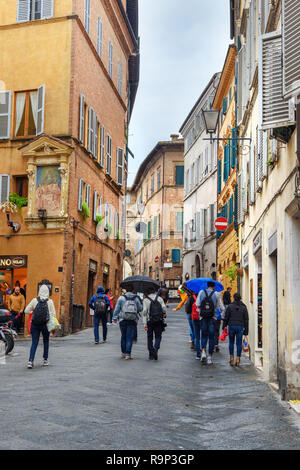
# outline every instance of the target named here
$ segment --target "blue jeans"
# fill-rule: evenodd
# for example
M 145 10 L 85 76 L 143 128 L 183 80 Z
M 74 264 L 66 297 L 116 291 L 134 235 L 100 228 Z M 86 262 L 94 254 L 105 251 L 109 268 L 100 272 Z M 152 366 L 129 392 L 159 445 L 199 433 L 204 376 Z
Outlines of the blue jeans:
M 122 320 L 119 324 L 121 332 L 121 350 L 123 354 L 127 356 L 131 356 L 132 345 L 136 334 L 137 325 L 135 321 L 133 320 Z
M 43 340 L 44 348 L 43 357 L 44 359 L 48 359 L 49 347 L 49 341 L 50 333 L 48 332 L 47 325 L 39 326 L 37 326 L 31 323 L 31 327 L 32 345 L 31 347 L 29 360 L 33 361 L 34 360 L 38 344 L 39 342 L 40 334 L 41 332 L 43 336 Z
M 230 355 L 234 355 L 234 346 L 235 340 L 236 338 L 237 357 L 241 357 L 242 347 L 242 342 L 244 330 L 244 327 L 240 326 L 230 326 L 228 327 L 229 337 L 229 349 Z
M 104 342 L 107 338 L 107 314 L 104 314 L 104 315 L 97 316 L 99 315 L 94 315 L 94 331 L 95 341 L 98 342 L 99 342 L 99 331 L 100 321 L 102 322 L 103 336 L 103 338 Z
M 194 339 L 196 350 L 197 357 L 200 357 L 201 352 L 200 347 L 201 326 L 201 321 L 199 320 L 192 320 L 193 329 Z
M 194 330 L 193 321 L 191 317 L 191 314 L 187 314 L 187 318 L 189 326 L 189 331 L 190 337 L 193 342 L 195 341 L 195 335 Z
M 202 350 L 206 350 L 207 344 L 208 341 L 209 343 L 209 350 L 208 354 L 211 356 L 213 355 L 215 343 L 215 322 L 214 318 L 209 318 L 211 319 L 202 319 L 201 321 L 202 337 L 201 347 L 202 345 Z
M 159 350 L 162 338 L 163 326 L 161 323 L 154 325 L 152 325 L 149 321 L 147 324 L 148 329 L 147 334 L 147 341 L 149 353 L 150 355 L 152 354 L 154 349 Z M 155 342 L 153 347 L 153 340 L 155 336 Z

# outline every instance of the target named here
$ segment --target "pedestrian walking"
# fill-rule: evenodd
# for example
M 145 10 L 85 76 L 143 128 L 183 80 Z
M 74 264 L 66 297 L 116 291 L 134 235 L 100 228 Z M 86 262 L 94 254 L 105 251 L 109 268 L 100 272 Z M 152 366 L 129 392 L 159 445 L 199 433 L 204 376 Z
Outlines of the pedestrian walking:
M 139 318 L 139 314 L 143 309 L 142 304 L 138 296 L 133 293 L 134 289 L 133 285 L 127 285 L 126 290 L 126 294 L 120 296 L 116 304 L 113 317 L 113 322 L 117 322 L 118 319 L 121 333 L 121 357 L 127 360 L 133 360 L 131 355 L 134 338 L 136 338 L 137 326 Z
M 201 329 L 199 313 L 195 303 L 197 299 L 196 294 L 189 294 L 185 309 L 186 310 L 187 318 L 189 326 L 189 330 L 191 343 L 191 349 L 196 349 L 196 359 L 200 359 L 201 353 L 200 343 L 201 339 L 200 340 Z
M 22 295 L 20 291 L 20 287 L 17 285 L 15 288 L 13 293 L 9 296 L 8 301 L 8 309 L 9 309 L 12 316 L 13 324 L 13 328 L 19 333 L 21 328 L 22 316 L 25 306 L 25 299 L 23 295 Z
M 167 310 L 163 299 L 159 295 L 155 293 L 154 287 L 150 293 L 145 296 L 143 303 L 143 311 L 142 316 L 143 318 L 144 328 L 147 333 L 147 342 L 149 354 L 149 360 L 158 360 L 158 352 L 160 348 L 162 338 L 162 334 L 165 329 L 165 325 L 164 320 L 166 317 Z
M 227 308 L 229 304 L 230 305 L 232 301 L 231 300 L 231 294 L 232 288 L 230 287 L 229 286 L 225 292 L 224 291 L 223 298 L 223 303 L 225 307 L 226 308 Z
M 167 308 L 168 305 L 167 305 L 169 301 L 169 290 L 166 285 L 167 284 L 163 284 L 159 290 L 158 292 L 160 297 L 162 298 Z
M 113 311 L 113 301 L 114 297 L 111 294 L 111 289 L 109 288 L 105 290 L 105 294 L 108 298 L 110 303 L 110 307 L 108 308 L 107 315 L 107 323 L 108 325 L 112 325 Z M 109 320 L 111 321 L 108 321 Z
M 95 345 L 99 345 L 99 327 L 101 322 L 102 326 L 102 330 L 103 338 L 102 343 L 106 343 L 107 339 L 107 312 L 110 307 L 110 303 L 109 298 L 105 295 L 103 286 L 99 286 L 95 295 L 93 295 L 89 302 L 89 306 L 94 312 L 94 331 Z
M 229 346 L 230 360 L 229 362 L 232 367 L 234 364 L 234 344 L 236 340 L 237 357 L 236 358 L 235 366 L 239 367 L 242 350 L 242 344 L 243 336 L 248 336 L 248 324 L 249 320 L 247 308 L 245 304 L 241 301 L 241 297 L 237 292 L 234 296 L 234 302 L 230 304 L 226 310 L 225 314 L 225 318 L 223 328 L 224 330 L 228 325 L 229 339 Z
M 203 362 L 207 362 L 208 365 L 211 365 L 215 346 L 215 331 L 216 327 L 215 324 L 217 317 L 217 297 L 214 291 L 215 282 L 207 282 L 207 290 L 201 290 L 198 295 L 196 302 L 196 307 L 198 307 L 200 311 L 201 331 L 201 349 L 202 347 L 201 360 Z M 209 347 L 208 356 L 206 356 L 206 351 L 207 343 L 209 343 Z
M 219 353 L 219 340 L 221 325 L 223 319 L 224 321 L 225 308 L 222 302 L 221 296 L 221 292 L 216 292 L 218 306 L 217 311 L 217 318 L 215 322 L 215 351 Z
M 48 331 L 47 324 L 51 316 L 56 318 L 56 313 L 54 303 L 49 297 L 49 288 L 45 285 L 41 285 L 39 289 L 38 296 L 37 298 L 33 298 L 25 309 L 25 314 L 33 314 L 32 317 L 30 332 L 32 337 L 32 343 L 30 351 L 29 360 L 27 366 L 28 370 L 33 368 L 35 356 L 41 332 L 43 337 L 43 366 L 48 366 L 49 364 L 48 358 L 49 352 L 49 342 L 50 332 Z
M 184 285 L 179 286 L 178 290 L 178 294 L 179 294 L 181 300 L 177 307 L 172 309 L 173 312 L 180 310 L 187 301 L 188 299 L 188 294 L 183 289 L 183 287 L 186 287 L 186 283 L 182 284 Z

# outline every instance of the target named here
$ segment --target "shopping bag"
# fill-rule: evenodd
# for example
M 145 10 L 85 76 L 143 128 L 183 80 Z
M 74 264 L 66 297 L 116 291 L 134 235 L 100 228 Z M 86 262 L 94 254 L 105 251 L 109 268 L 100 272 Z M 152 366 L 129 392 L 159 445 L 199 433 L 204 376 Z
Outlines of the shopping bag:
M 33 313 L 32 313 L 28 315 L 27 330 L 29 335 L 31 332 L 31 325 Z
M 51 315 L 50 314 L 50 318 L 47 324 L 47 328 L 49 332 L 55 332 L 56 330 L 61 328 L 61 326 L 58 321 L 56 317 Z
M 224 342 L 229 334 L 228 331 L 227 327 L 226 326 L 222 334 L 219 338 L 219 340 Z

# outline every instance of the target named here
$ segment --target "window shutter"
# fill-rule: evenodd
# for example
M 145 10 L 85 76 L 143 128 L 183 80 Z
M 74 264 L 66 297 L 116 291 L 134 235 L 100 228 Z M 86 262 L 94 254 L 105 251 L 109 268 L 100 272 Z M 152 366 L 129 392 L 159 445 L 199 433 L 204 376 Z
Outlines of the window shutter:
M 0 92 L 0 139 L 9 139 L 10 137 L 10 128 L 11 106 L 11 93 L 10 91 L 6 91 L 4 92 Z
M 103 40 L 103 26 L 100 17 L 98 17 L 97 28 L 97 50 L 98 54 L 102 59 Z
M 283 0 L 283 9 L 282 13 L 283 19 L 283 62 L 284 66 L 283 68 L 284 72 L 283 83 L 283 92 L 285 97 L 289 97 L 300 93 L 300 14 L 300 4 L 299 0 Z
M 53 0 L 42 0 L 41 7 L 41 18 L 44 19 L 50 18 L 53 17 Z
M 215 232 L 215 204 L 210 204 L 209 208 L 210 216 L 210 234 L 216 233 Z
M 247 168 L 245 161 L 244 164 L 242 176 L 242 211 L 243 213 L 247 212 L 248 208 L 248 187 Z
M 222 109 L 223 115 L 226 115 L 228 107 L 228 99 L 226 96 L 223 100 L 223 111 Z
M 260 142 L 260 132 L 257 126 L 256 133 L 256 137 L 255 156 L 255 186 L 257 191 L 259 191 L 261 178 L 261 167 L 260 160 L 261 162 Z
M 236 127 L 232 129 L 232 138 L 230 146 L 231 148 L 231 156 L 230 161 L 231 159 L 231 165 L 230 165 L 232 169 L 235 168 L 236 165 L 237 155 L 238 141 L 233 139 L 237 139 L 238 137 L 238 128 Z
M 23 22 L 30 21 L 30 0 L 18 0 L 17 18 L 17 22 Z
M 206 210 L 202 209 L 200 211 L 200 238 L 204 238 L 205 234 L 205 211 Z
M 96 113 L 94 113 L 94 123 L 93 130 L 94 140 L 93 151 L 93 155 L 95 159 L 98 159 L 98 121 Z
M 116 210 L 115 213 L 115 218 L 114 227 L 115 233 L 114 231 L 115 237 L 116 239 L 118 235 L 118 228 L 119 230 L 118 224 L 118 220 L 119 220 L 118 216 L 118 212 Z
M 262 173 L 264 178 L 266 178 L 268 175 L 268 169 L 267 165 L 268 157 L 268 133 L 265 131 L 261 131 L 263 135 L 262 140 L 262 158 L 263 162 L 262 167 Z
M 103 125 L 101 125 L 101 134 L 100 151 L 100 163 L 103 168 L 104 168 L 105 164 L 105 129 Z
M 261 43 L 261 55 L 260 59 L 261 63 L 260 80 L 260 90 L 262 90 L 261 104 L 262 112 L 262 128 L 267 129 L 285 126 L 294 123 L 293 107 L 291 107 L 289 102 L 283 100 L 283 82 L 282 59 L 282 38 L 279 31 L 262 36 Z
M 45 97 L 45 85 L 42 85 L 42 86 L 38 88 L 38 100 L 37 119 L 37 127 L 36 134 L 39 135 L 43 133 L 44 131 L 44 117 Z
M 256 19 L 257 18 L 256 11 L 256 1 L 251 1 L 250 12 L 250 26 L 251 24 L 250 36 L 248 39 L 250 42 L 250 51 L 251 49 L 250 58 L 250 84 L 252 83 L 254 76 L 256 65 L 256 49 L 257 33 L 256 29 L 257 24 Z
M 238 192 L 237 197 L 237 203 L 236 207 L 237 215 L 237 222 L 239 225 L 242 221 L 242 199 L 243 195 L 242 190 L 242 173 L 239 173 L 237 180 L 237 188 Z
M 86 203 L 89 209 L 90 209 L 90 201 L 91 187 L 88 183 L 86 186 Z
M 222 190 L 222 160 L 220 160 L 222 159 L 218 160 L 218 194 L 220 194 Z
M 8 175 L 0 175 L 0 204 L 9 200 L 10 186 L 10 176 Z
M 95 189 L 94 193 L 94 197 L 93 212 L 93 221 L 97 222 L 96 221 L 96 216 L 98 215 L 97 210 L 98 212 L 98 193 Z
M 254 204 L 255 202 L 255 148 L 252 140 L 251 145 L 250 155 L 249 166 L 249 177 L 250 195 L 250 204 Z
M 90 29 L 90 0 L 85 0 L 84 20 L 84 25 L 87 32 L 89 35 Z
M 83 189 L 84 183 L 82 179 L 80 177 L 79 182 L 78 199 L 78 210 L 81 211 L 82 211 L 83 195 Z
M 79 127 L 79 140 L 82 144 L 84 141 L 84 102 L 84 96 L 82 93 L 80 96 L 80 108 Z
M 244 61 L 245 49 L 243 46 L 238 53 L 237 68 L 237 117 L 238 125 L 240 125 L 243 119 L 244 110 L 243 109 L 243 85 Z
M 123 184 L 123 149 L 117 147 L 117 183 L 122 186 Z

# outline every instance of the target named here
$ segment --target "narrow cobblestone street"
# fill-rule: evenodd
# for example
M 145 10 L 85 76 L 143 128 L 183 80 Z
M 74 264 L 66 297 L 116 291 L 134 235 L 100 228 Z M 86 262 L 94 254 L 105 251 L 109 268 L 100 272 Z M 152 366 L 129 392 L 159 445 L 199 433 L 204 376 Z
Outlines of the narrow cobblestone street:
M 173 313 L 169 307 L 168 325 L 158 362 L 148 362 L 145 335 L 140 322 L 139 337 L 133 351 L 134 360 L 128 363 L 121 359 L 119 347 L 119 328 L 110 325 L 108 343 L 97 346 L 93 344 L 92 330 L 86 330 L 76 335 L 52 340 L 50 354 L 51 365 L 47 368 L 41 368 L 41 344 L 38 349 L 35 368 L 31 370 L 25 369 L 30 343 L 24 340 L 17 343 L 13 355 L 7 358 L 6 364 L 0 364 L 1 382 L 1 426 L 0 449 L 92 449 L 137 450 L 256 449 L 298 449 L 300 442 L 300 421 L 276 396 L 262 380 L 251 364 L 244 357 L 241 369 L 232 369 L 227 363 L 227 344 L 221 347 L 221 352 L 215 356 L 215 364 L 210 367 L 201 365 L 189 348 L 186 319 L 183 310 Z

